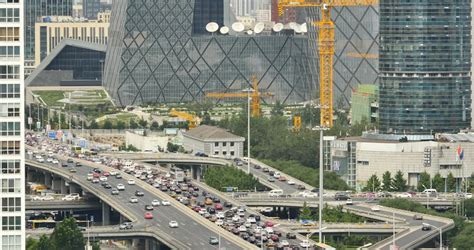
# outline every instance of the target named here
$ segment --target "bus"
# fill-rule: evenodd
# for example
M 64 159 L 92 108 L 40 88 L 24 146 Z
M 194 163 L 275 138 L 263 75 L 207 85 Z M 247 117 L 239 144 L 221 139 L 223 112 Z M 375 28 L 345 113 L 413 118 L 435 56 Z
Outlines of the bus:
M 71 146 L 71 150 L 77 154 L 83 153 L 82 152 L 82 148 L 79 146 Z
M 32 220 L 27 220 L 26 224 L 26 228 L 29 229 L 35 229 L 44 228 L 51 229 L 55 228 L 57 224 L 61 223 L 61 221 L 57 221 L 50 219 L 36 219 Z M 77 220 L 76 222 L 79 227 L 87 227 L 88 221 L 86 220 Z

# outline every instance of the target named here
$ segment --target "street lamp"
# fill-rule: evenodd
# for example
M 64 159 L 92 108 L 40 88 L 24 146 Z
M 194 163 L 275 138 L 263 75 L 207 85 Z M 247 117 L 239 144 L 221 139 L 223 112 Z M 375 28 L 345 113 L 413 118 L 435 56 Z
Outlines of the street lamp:
M 323 199 L 323 156 L 324 158 L 323 151 L 323 146 L 324 148 L 323 141 L 323 132 L 324 130 L 328 130 L 328 128 L 322 126 L 318 126 L 312 129 L 321 131 L 320 132 L 320 146 L 319 167 L 319 206 L 318 204 L 319 210 L 319 243 L 322 243 L 322 219 Z
M 443 250 L 442 234 L 442 228 L 440 227 L 435 226 L 428 223 L 423 223 L 423 226 L 431 227 L 435 227 L 434 228 L 439 230 L 440 234 L 440 245 L 439 249 L 442 250 Z
M 250 157 L 250 111 L 251 113 L 250 106 L 251 106 L 250 103 L 251 100 L 250 93 L 253 93 L 255 90 L 253 88 L 249 87 L 250 88 L 243 89 L 242 92 L 246 92 L 247 94 L 248 99 L 247 102 L 247 124 L 248 122 L 247 131 L 247 159 L 247 174 L 250 174 L 250 164 L 251 166 Z
M 321 223 L 319 229 L 320 230 L 307 234 L 306 237 L 307 242 L 309 242 L 309 238 L 314 234 L 317 232 L 319 232 L 319 235 L 321 235 L 322 230 L 328 229 L 326 228 L 328 227 L 321 228 Z M 321 236 L 318 237 L 320 237 L 319 242 L 319 243 L 323 243 L 322 242 Z M 309 248 L 308 244 L 306 247 L 306 250 L 310 249 Z

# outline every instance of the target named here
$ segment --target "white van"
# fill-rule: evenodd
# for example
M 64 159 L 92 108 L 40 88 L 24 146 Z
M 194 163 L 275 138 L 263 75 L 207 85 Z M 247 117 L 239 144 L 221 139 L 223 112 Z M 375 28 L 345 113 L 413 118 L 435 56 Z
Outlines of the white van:
M 280 172 L 275 172 L 273 176 L 275 178 L 280 178 L 281 175 Z
M 422 192 L 423 196 L 428 197 L 437 197 L 438 195 L 437 190 L 435 189 L 426 189 Z
M 279 189 L 274 189 L 276 190 L 271 190 L 268 194 L 269 197 L 277 197 L 283 194 L 283 190 Z

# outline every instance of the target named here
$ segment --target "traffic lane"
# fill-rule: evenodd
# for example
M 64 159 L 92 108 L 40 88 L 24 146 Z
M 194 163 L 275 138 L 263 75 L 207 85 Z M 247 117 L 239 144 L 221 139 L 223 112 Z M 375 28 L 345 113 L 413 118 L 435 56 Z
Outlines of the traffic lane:
M 191 220 L 185 215 L 170 206 L 165 206 L 160 216 L 167 218 L 162 220 L 161 219 L 155 220 L 156 217 L 154 212 L 154 219 L 148 221 L 144 219 L 145 205 L 151 204 L 151 202 L 154 198 L 151 194 L 138 186 L 134 185 L 128 185 L 126 180 L 122 179 L 116 179 L 115 177 L 109 176 L 107 182 L 114 187 L 120 183 L 126 185 L 126 189 L 116 196 L 125 204 L 131 208 L 130 211 L 140 219 L 139 225 L 142 223 L 150 225 L 155 225 L 164 230 L 174 238 L 181 241 L 185 238 L 185 244 L 191 247 L 198 247 L 201 249 L 216 249 L 208 243 L 209 237 L 218 235 L 206 229 L 202 226 Z M 86 175 L 94 168 L 86 166 L 74 167 L 77 171 L 73 176 L 82 180 L 87 181 Z M 141 197 L 138 197 L 138 203 L 130 203 L 129 201 L 130 197 L 136 197 L 134 192 L 138 190 L 144 192 L 145 196 Z M 225 245 L 227 249 L 240 249 L 223 237 L 221 239 L 221 245 Z M 172 220 L 178 221 L 178 224 L 185 226 L 169 230 L 168 223 Z M 91 183 L 91 185 L 98 185 L 99 188 L 103 188 L 105 193 L 112 196 L 111 193 L 111 189 L 106 189 L 102 187 L 100 183 L 95 184 Z M 157 221 L 157 223 L 153 223 L 153 221 Z
M 284 193 L 290 194 L 295 192 L 299 190 L 291 185 L 290 185 L 285 182 L 282 182 L 278 180 L 274 180 L 276 181 L 271 183 L 277 186 L 284 191 Z M 269 174 L 264 172 L 260 168 L 259 170 L 254 168 L 255 164 L 251 164 L 250 171 L 253 175 L 259 178 L 267 181 L 270 176 Z M 246 172 L 247 170 L 247 166 L 245 162 L 243 166 L 237 166 L 237 167 Z

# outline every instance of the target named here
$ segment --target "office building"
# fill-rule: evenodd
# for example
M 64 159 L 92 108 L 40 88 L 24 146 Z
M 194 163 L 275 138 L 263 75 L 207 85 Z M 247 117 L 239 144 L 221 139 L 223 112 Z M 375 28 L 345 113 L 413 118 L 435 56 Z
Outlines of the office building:
M 249 87 L 251 76 L 255 75 L 259 81 L 259 87 L 262 91 L 271 92 L 275 95 L 264 100 L 268 102 L 298 103 L 309 99 L 315 84 L 313 74 L 311 50 L 308 45 L 308 37 L 304 34 L 296 34 L 286 35 L 283 31 L 280 35 L 267 32 L 252 36 L 231 31 L 229 35 L 202 33 L 202 27 L 197 24 L 206 24 L 210 21 L 207 15 L 195 15 L 196 7 L 211 2 L 210 11 L 216 13 L 225 13 L 225 7 L 212 0 L 190 1 L 181 0 L 170 2 L 161 0 L 152 2 L 143 0 L 115 1 L 112 11 L 109 42 L 107 48 L 104 78 L 104 86 L 116 103 L 122 106 L 146 103 L 174 103 L 203 101 L 207 92 L 239 92 Z
M 470 126 L 471 122 L 471 0 L 447 1 L 440 0 L 426 1 L 413 1 L 409 4 L 404 0 L 380 1 L 380 111 L 380 127 L 382 132 L 398 134 L 430 134 L 436 132 L 455 132 Z
M 94 20 L 97 19 L 97 15 L 100 11 L 101 9 L 101 4 L 100 0 L 83 0 L 82 8 L 83 10 L 83 17 L 90 20 Z
M 0 164 L 1 168 L 0 177 L 1 186 L 0 195 L 0 249 L 17 250 L 25 249 L 25 199 L 24 144 L 24 104 L 23 67 L 24 44 L 23 15 L 23 3 L 19 0 L 14 1 L 2 1 L 0 4 L 0 13 L 5 14 L 0 17 L 0 56 L 1 60 L 0 67 Z
M 368 123 L 376 124 L 378 120 L 378 85 L 361 84 L 356 88 L 352 94 L 351 101 L 351 124 L 360 123 L 363 121 L 370 122 Z
M 72 16 L 73 4 L 73 0 L 25 0 L 21 2 L 24 3 L 25 13 L 25 70 L 25 74 L 28 75 L 32 72 L 34 68 L 35 50 L 35 25 L 37 21 L 40 21 L 42 16 Z
M 325 142 L 329 145 L 328 154 L 325 154 L 325 160 L 330 165 L 329 171 L 333 171 L 343 178 L 350 187 L 360 191 L 366 186 L 370 177 L 375 173 L 381 181 L 383 173 L 389 171 L 392 177 L 400 170 L 407 181 L 408 186 L 416 189 L 420 174 L 426 171 L 432 177 L 438 173 L 445 179 L 451 172 L 456 180 L 457 189 L 459 192 L 463 178 L 469 178 L 474 171 L 474 134 L 442 134 L 436 135 L 436 139 L 432 141 L 414 141 L 405 142 L 395 141 L 388 137 L 384 139 L 377 138 L 377 140 L 372 139 L 370 134 L 365 134 L 361 137 L 338 138 L 330 137 L 325 137 Z M 457 151 L 459 146 L 464 152 L 464 157 L 462 161 L 458 158 Z
M 103 21 L 96 20 L 91 21 L 85 20 L 80 21 L 70 17 L 56 17 L 52 16 L 48 17 L 43 17 L 43 22 L 37 22 L 35 28 L 36 32 L 35 37 L 35 67 L 40 64 L 43 59 L 59 44 L 65 39 L 70 39 L 79 40 L 91 43 L 106 45 L 108 41 L 109 22 L 102 22 L 110 18 L 110 14 L 105 13 L 100 15 Z
M 183 133 L 183 146 L 185 150 L 195 153 L 203 153 L 210 155 L 221 157 L 229 157 L 234 158 L 243 156 L 243 145 L 245 138 L 231 133 L 224 129 L 217 127 L 205 125 L 200 126 Z

